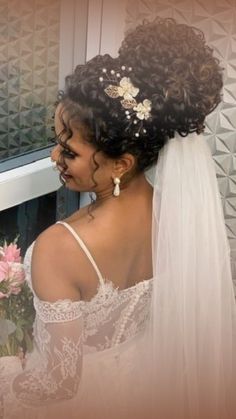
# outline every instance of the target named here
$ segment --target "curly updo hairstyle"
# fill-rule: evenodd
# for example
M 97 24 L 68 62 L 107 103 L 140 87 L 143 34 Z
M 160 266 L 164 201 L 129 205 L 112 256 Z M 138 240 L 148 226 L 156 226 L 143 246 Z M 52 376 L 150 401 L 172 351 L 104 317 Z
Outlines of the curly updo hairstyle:
M 172 19 L 157 19 L 151 23 L 145 22 L 127 34 L 119 50 L 118 58 L 112 58 L 107 54 L 102 56 L 98 55 L 84 65 L 77 66 L 73 74 L 67 77 L 64 94 L 61 100 L 71 119 L 77 121 L 84 130 L 86 140 L 93 144 L 97 150 L 101 150 L 109 157 L 114 158 L 119 157 L 126 152 L 130 153 L 136 157 L 136 172 L 140 172 L 151 166 L 157 160 L 159 151 L 168 139 L 173 137 L 176 132 L 185 137 L 192 132 L 201 133 L 204 129 L 204 119 L 217 106 L 221 99 L 222 77 L 222 70 L 217 59 L 213 57 L 213 50 L 206 45 L 203 33 L 196 28 L 177 23 Z M 137 138 L 134 134 L 136 129 L 127 119 L 127 114 L 119 99 L 109 97 L 104 90 L 106 86 L 101 81 L 105 68 L 108 75 L 111 71 L 119 72 L 122 67 L 132 68 L 127 76 L 135 87 L 139 88 L 139 92 L 136 98 L 139 103 L 146 99 L 152 102 L 150 117 L 143 122 L 146 132 Z

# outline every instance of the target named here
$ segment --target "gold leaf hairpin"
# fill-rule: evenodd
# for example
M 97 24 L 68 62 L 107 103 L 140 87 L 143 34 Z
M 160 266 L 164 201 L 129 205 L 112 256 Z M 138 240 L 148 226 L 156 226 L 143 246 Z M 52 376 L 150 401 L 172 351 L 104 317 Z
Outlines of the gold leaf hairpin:
M 137 126 L 138 130 L 135 134 L 136 137 L 140 137 L 140 133 L 146 134 L 146 130 L 143 126 L 143 121 L 148 120 L 151 116 L 151 111 L 152 105 L 151 101 L 147 99 L 143 100 L 143 102 L 139 102 L 135 99 L 139 92 L 139 88 L 135 87 L 128 76 L 121 77 L 121 73 L 114 70 L 110 70 L 110 76 L 108 75 L 108 71 L 104 68 L 102 71 L 106 77 L 105 80 L 103 76 L 99 77 L 99 82 L 109 82 L 109 85 L 103 90 L 110 98 L 114 99 L 121 98 L 120 102 L 122 106 L 125 110 L 126 117 L 130 122 L 128 129 L 132 123 Z M 126 67 L 122 65 L 121 70 L 125 72 Z M 128 67 L 127 71 L 131 72 L 133 68 Z

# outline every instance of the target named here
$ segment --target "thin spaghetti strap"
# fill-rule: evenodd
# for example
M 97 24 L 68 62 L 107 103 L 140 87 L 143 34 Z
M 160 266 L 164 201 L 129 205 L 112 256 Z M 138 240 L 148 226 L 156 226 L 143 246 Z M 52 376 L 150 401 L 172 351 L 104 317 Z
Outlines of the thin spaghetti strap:
M 87 247 L 83 241 L 75 231 L 68 223 L 60 221 L 58 221 L 57 224 L 59 224 L 63 225 L 69 230 L 81 247 L 84 252 L 87 256 L 94 268 L 98 276 L 100 284 L 104 284 L 104 280 L 102 275 L 95 261 Z

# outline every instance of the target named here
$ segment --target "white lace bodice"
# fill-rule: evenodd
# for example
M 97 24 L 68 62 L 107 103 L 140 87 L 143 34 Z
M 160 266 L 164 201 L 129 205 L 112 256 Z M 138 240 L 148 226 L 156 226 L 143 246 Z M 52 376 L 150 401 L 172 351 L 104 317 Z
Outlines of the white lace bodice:
M 72 397 L 77 390 L 80 380 L 83 357 L 88 353 L 101 351 L 115 347 L 142 332 L 148 319 L 153 279 L 142 281 L 131 287 L 123 290 L 116 289 L 112 282 L 104 279 L 88 249 L 72 228 L 67 223 L 61 223 L 71 232 L 88 257 L 97 273 L 99 281 L 97 293 L 89 302 L 85 301 L 73 302 L 69 300 L 62 300 L 52 303 L 42 301 L 35 295 L 31 281 L 31 258 L 34 244 L 31 245 L 26 254 L 24 262 L 27 280 L 34 294 L 34 303 L 36 311 L 36 316 L 34 326 L 34 333 L 35 349 L 32 358 L 36 360 L 35 365 L 27 369 L 14 380 L 13 386 L 16 397 L 25 403 L 39 404 Z

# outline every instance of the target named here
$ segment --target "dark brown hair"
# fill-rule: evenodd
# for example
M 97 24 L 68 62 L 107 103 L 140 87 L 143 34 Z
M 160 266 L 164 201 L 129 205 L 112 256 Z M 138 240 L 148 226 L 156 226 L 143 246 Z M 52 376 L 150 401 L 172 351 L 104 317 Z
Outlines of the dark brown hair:
M 73 74 L 69 75 L 66 79 L 65 91 L 61 100 L 71 119 L 78 122 L 85 130 L 86 139 L 95 146 L 96 150 L 101 150 L 108 156 L 112 158 L 120 157 L 124 152 L 128 152 L 136 156 L 137 166 L 137 171 L 142 171 L 150 166 L 157 160 L 159 151 L 168 139 L 173 137 L 176 132 L 185 137 L 192 132 L 203 132 L 205 117 L 217 106 L 221 99 L 222 77 L 222 70 L 217 59 L 213 55 L 213 50 L 206 44 L 204 36 L 200 30 L 183 24 L 178 24 L 174 19 L 162 19 L 158 18 L 152 22 L 145 22 L 126 35 L 119 50 L 118 58 L 112 58 L 107 54 L 102 56 L 98 55 L 84 65 L 77 66 Z M 148 99 L 152 102 L 151 116 L 145 123 L 146 133 L 137 138 L 124 110 L 119 100 L 109 97 L 104 90 L 104 84 L 99 80 L 103 73 L 104 67 L 108 72 L 112 70 L 119 71 L 122 66 L 133 67 L 128 76 L 134 86 L 139 88 L 138 102 Z

